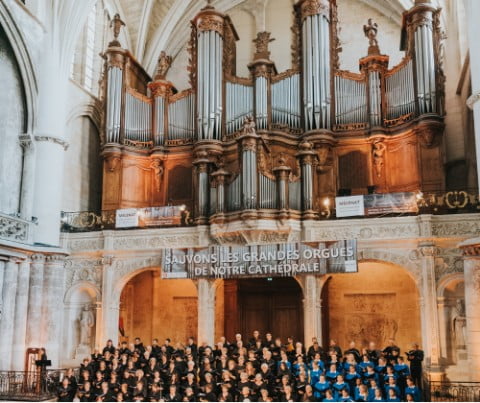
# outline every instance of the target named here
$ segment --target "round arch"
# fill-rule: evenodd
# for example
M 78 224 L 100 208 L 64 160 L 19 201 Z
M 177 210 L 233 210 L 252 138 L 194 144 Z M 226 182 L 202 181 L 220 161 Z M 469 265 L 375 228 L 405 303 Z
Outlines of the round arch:
M 324 338 L 323 342 L 328 344 L 328 340 L 332 338 L 336 339 L 342 347 L 347 347 L 350 341 L 355 341 L 358 348 L 365 347 L 370 340 L 376 342 L 377 346 L 383 348 L 390 338 L 394 338 L 402 349 L 408 349 L 412 342 L 420 342 L 423 338 L 425 328 L 421 325 L 423 316 L 421 300 L 421 289 L 417 277 L 409 268 L 394 262 L 376 258 L 363 258 L 358 261 L 358 273 L 348 273 L 332 274 L 322 291 L 322 297 Z
M 37 113 L 37 93 L 38 91 L 35 67 L 21 29 L 17 24 L 9 9 L 8 5 L 4 2 L 0 2 L 0 24 L 3 28 L 12 47 L 20 70 L 20 74 L 22 78 L 25 96 L 26 112 L 25 132 L 28 134 L 33 134 Z

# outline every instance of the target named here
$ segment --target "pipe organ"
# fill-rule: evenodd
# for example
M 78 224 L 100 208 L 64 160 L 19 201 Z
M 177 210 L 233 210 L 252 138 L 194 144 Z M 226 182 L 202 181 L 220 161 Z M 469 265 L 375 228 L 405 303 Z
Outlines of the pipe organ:
M 360 71 L 354 72 L 341 70 L 338 64 L 337 9 L 336 0 L 298 0 L 294 7 L 292 69 L 278 73 L 269 51 L 270 32 L 259 32 L 255 40 L 255 53 L 249 66 L 250 77 L 236 77 L 236 42 L 239 38 L 229 17 L 207 4 L 192 21 L 189 43 L 190 59 L 188 69 L 192 88 L 179 92 L 167 78 L 172 59 L 161 51 L 153 81 L 128 50 L 113 42 L 105 53 L 105 72 L 103 78 L 105 117 L 102 155 L 104 159 L 103 208 L 110 209 L 182 203 L 186 205 L 197 224 L 226 221 L 241 217 L 317 219 L 326 200 L 340 193 L 361 194 L 373 189 L 377 192 L 440 190 L 443 186 L 442 148 L 444 80 L 439 51 L 442 34 L 439 23 L 439 12 L 426 0 L 417 2 L 403 17 L 402 42 L 405 58 L 396 66 L 389 68 L 389 56 L 381 54 L 376 25 L 371 19 L 362 29 L 368 40 L 368 53 L 359 61 Z

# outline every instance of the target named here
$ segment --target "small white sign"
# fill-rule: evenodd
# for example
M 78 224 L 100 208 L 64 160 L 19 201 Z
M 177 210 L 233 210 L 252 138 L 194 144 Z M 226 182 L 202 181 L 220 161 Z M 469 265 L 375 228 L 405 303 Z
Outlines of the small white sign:
M 137 209 L 133 208 L 129 209 L 120 209 L 116 210 L 116 217 L 115 228 L 124 228 L 137 227 L 139 223 L 139 218 L 137 213 Z
M 336 197 L 336 217 L 365 216 L 364 199 L 364 195 L 358 195 L 356 196 Z

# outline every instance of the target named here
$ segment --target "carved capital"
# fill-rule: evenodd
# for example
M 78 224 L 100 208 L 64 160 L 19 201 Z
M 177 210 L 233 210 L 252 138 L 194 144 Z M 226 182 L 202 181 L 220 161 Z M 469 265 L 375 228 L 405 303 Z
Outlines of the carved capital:
M 317 15 L 325 15 L 329 20 L 330 14 L 330 4 L 328 0 L 301 0 L 297 5 L 300 9 L 301 16 L 302 20 L 310 16 Z
M 211 6 L 206 6 L 208 7 L 203 8 L 200 13 L 196 16 L 195 20 L 196 27 L 198 31 L 217 31 L 222 37 L 224 34 L 224 15 L 218 12 Z
M 25 150 L 33 148 L 33 136 L 30 134 L 22 134 L 24 135 L 20 135 L 19 138 L 20 146 Z
M 30 256 L 30 259 L 33 264 L 43 264 L 45 261 L 45 255 L 41 254 L 34 254 Z
M 64 266 L 63 265 L 65 261 L 66 257 L 65 255 L 55 254 L 51 255 L 47 255 L 45 259 L 47 264 L 60 265 Z
M 162 80 L 157 80 L 147 84 L 150 89 L 153 97 L 159 97 L 166 98 L 172 95 L 173 94 L 172 89 L 173 85 L 171 82 Z
M 420 244 L 418 248 L 423 256 L 426 257 L 433 257 L 437 256 L 439 252 L 437 247 L 433 244 L 427 244 L 429 243 L 425 244 Z

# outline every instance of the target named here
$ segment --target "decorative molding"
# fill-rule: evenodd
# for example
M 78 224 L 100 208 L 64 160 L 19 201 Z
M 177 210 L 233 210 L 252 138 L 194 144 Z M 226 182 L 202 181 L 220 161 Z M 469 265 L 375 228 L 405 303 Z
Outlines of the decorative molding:
M 400 239 L 417 238 L 420 234 L 420 229 L 418 224 L 414 223 L 397 224 L 387 223 L 376 224 L 368 223 L 358 225 L 354 225 L 343 222 L 341 226 L 329 225 L 322 228 L 315 228 L 313 239 L 318 240 L 354 239 L 362 240 L 385 239 Z
M 30 222 L 24 220 L 19 218 L 6 215 L 0 213 L 0 239 L 9 240 L 19 242 L 29 242 Z
M 44 141 L 49 142 L 51 142 L 59 145 L 63 147 L 65 151 L 68 149 L 69 145 L 69 143 L 59 138 L 51 136 L 35 136 L 35 140 L 38 142 Z
M 77 283 L 86 281 L 95 285 L 101 289 L 104 258 L 93 258 L 87 259 L 67 259 L 65 263 L 65 289 L 68 289 Z

